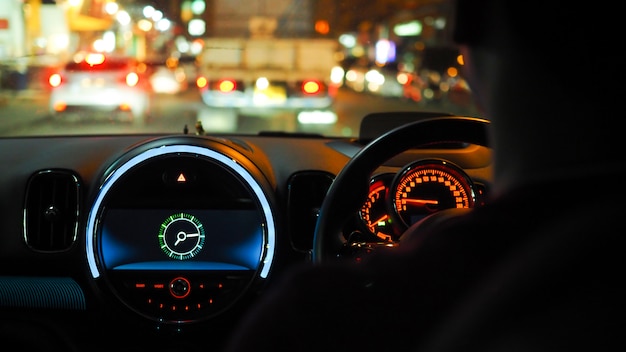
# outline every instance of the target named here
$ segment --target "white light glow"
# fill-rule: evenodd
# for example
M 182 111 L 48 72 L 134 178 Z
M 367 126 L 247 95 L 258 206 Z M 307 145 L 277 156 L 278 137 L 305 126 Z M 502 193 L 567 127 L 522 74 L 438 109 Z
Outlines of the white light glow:
M 337 116 L 334 112 L 330 111 L 321 111 L 317 110 L 315 111 L 302 111 L 298 114 L 297 119 L 300 124 L 334 124 L 337 120 Z
M 336 66 L 332 68 L 331 73 L 331 81 L 334 83 L 338 84 L 343 82 L 344 75 L 345 73 L 343 68 L 339 66 Z
M 162 32 L 169 30 L 171 27 L 171 21 L 170 21 L 166 19 L 162 19 L 155 23 L 155 25 L 156 29 Z
M 269 80 L 265 77 L 261 77 L 257 79 L 255 83 L 256 88 L 260 90 L 264 90 L 268 88 L 269 86 Z
M 114 32 L 110 31 L 106 31 L 103 35 L 102 42 L 103 40 L 104 47 L 104 51 L 107 52 L 113 52 L 116 46 L 116 37 Z
M 154 13 L 157 10 L 152 6 L 149 5 L 144 7 L 142 12 L 145 18 L 151 18 Z
M 385 81 L 385 76 L 378 71 L 373 69 L 371 70 L 370 70 L 365 74 L 365 78 L 368 83 L 373 83 L 379 85 L 383 85 Z
M 206 30 L 206 22 L 200 19 L 193 19 L 188 22 L 188 31 L 190 35 L 195 36 L 200 36 L 204 34 Z
M 193 0 L 190 7 L 191 8 L 191 12 L 196 15 L 200 15 L 205 12 L 206 6 L 204 0 Z
M 119 9 L 119 5 L 115 2 L 108 2 L 105 6 L 105 10 L 107 14 L 112 15 L 116 13 Z
M 149 17 L 154 21 L 157 22 L 163 19 L 163 13 L 161 11 L 157 10 Z
M 375 58 L 376 62 L 384 65 L 388 62 L 395 60 L 395 43 L 391 41 L 384 39 L 380 39 L 382 40 L 377 41 L 375 47 Z
M 115 17 L 118 22 L 119 23 L 124 26 L 130 24 L 131 20 L 131 18 L 127 11 L 118 11 Z

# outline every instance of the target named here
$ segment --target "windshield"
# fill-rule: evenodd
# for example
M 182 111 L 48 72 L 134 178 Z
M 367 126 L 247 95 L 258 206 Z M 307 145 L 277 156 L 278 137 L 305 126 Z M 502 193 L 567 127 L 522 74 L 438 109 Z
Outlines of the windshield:
M 388 0 L 384 1 L 334 0 L 3 0 L 0 4 L 0 136 L 128 134 L 144 133 L 253 134 L 264 132 L 310 133 L 333 137 L 354 137 L 358 135 L 360 122 L 369 113 L 391 111 L 424 111 L 481 117 L 463 74 L 463 60 L 452 40 L 450 0 Z

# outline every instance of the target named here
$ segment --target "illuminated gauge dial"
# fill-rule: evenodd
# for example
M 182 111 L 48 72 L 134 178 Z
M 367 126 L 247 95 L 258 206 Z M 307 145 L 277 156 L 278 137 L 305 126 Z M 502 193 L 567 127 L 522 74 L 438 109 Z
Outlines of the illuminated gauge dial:
M 389 209 L 386 205 L 387 194 L 393 174 L 385 174 L 374 178 L 370 184 L 368 196 L 360 211 L 360 216 L 363 221 L 369 230 L 379 238 L 384 241 L 388 241 L 392 240 L 393 230 L 391 224 L 392 220 L 389 214 Z
M 426 216 L 437 211 L 449 208 L 470 208 L 474 206 L 475 197 L 473 183 L 463 170 L 450 162 L 439 160 L 423 160 L 411 164 L 396 176 L 392 186 L 393 206 L 396 213 L 405 226 L 409 227 Z
M 178 213 L 168 217 L 161 225 L 159 230 L 158 239 L 160 247 L 165 254 L 171 258 L 180 260 L 184 260 L 192 258 L 202 250 L 205 240 L 205 234 L 203 225 L 195 216 L 185 213 Z

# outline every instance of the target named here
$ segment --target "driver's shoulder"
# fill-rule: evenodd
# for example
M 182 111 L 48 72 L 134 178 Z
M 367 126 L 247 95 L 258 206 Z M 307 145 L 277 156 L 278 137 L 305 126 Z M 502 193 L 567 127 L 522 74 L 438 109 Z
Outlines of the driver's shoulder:
M 591 177 L 585 180 L 596 182 L 588 184 L 553 182 L 521 187 L 506 194 L 468 216 L 458 226 L 488 225 L 489 229 L 476 235 L 475 239 L 486 244 L 488 240 L 500 237 L 518 238 L 515 244 L 506 250 L 508 254 L 498 257 L 467 290 L 457 305 L 448 314 L 439 334 L 433 333 L 426 351 L 444 351 L 473 350 L 516 345 L 522 350 L 550 346 L 563 350 L 565 346 L 577 349 L 601 347 L 605 337 L 614 342 L 621 331 L 615 321 L 624 314 L 623 304 L 624 289 L 617 278 L 623 276 L 625 264 L 622 253 L 626 239 L 623 235 L 626 231 L 621 202 L 612 192 L 606 192 L 612 185 L 599 183 L 603 178 Z M 442 241 L 456 229 L 452 225 L 431 237 Z M 585 189 L 593 192 L 580 192 L 581 185 L 596 185 Z M 505 224 L 510 225 L 507 231 L 502 231 Z M 500 220 L 493 220 L 496 215 L 503 216 Z M 546 195 L 538 199 L 535 194 Z M 426 245 L 420 250 L 429 251 Z

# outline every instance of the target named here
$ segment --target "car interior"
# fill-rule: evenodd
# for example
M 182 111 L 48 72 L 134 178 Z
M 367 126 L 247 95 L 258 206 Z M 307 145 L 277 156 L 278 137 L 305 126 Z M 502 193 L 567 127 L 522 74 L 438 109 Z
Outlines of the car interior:
M 0 163 L 13 165 L 1 172 L 1 183 L 14 186 L 0 188 L 3 198 L 0 290 L 3 316 L 13 316 L 2 337 L 27 345 L 84 347 L 81 343 L 98 340 L 103 350 L 119 345 L 133 349 L 151 345 L 182 346 L 181 342 L 199 347 L 209 339 L 218 346 L 230 327 L 247 310 L 280 273 L 299 261 L 328 261 L 340 257 L 355 261 L 380 247 L 392 246 L 402 240 L 400 234 L 417 220 L 444 209 L 477 207 L 489 192 L 491 160 L 486 134 L 490 122 L 479 118 L 403 112 L 370 114 L 364 118 L 358 138 L 330 138 L 306 134 L 210 135 L 188 134 L 2 138 L 0 142 Z M 401 206 L 402 198 L 425 199 L 421 205 Z M 406 196 L 407 182 L 424 181 Z M 375 220 L 383 214 L 394 220 Z M 10 151 L 20 149 L 20 158 Z M 32 339 L 34 334 L 47 339 Z
M 399 346 L 422 352 L 601 350 L 618 340 L 623 327 L 622 291 L 618 287 L 623 264 L 619 199 L 624 149 L 612 124 L 617 94 L 594 69 L 614 65 L 612 82 L 619 82 L 620 65 L 605 51 L 603 19 L 594 10 L 576 30 L 547 21 L 557 11 L 567 19 L 567 6 L 559 3 L 533 4 L 539 22 L 513 16 L 526 4 L 463 1 L 439 0 L 1 0 L 0 9 L 0 335 L 4 351 L 239 351 L 258 341 L 285 346 L 338 350 L 358 338 L 358 347 Z M 275 290 L 286 287 L 299 293 L 290 306 Z M 510 11 L 509 24 L 484 9 Z M 338 286 L 349 293 L 327 290 L 315 279 Z M 308 314 L 328 320 L 313 329 Z M 330 302 L 356 313 L 341 315 Z M 421 326 L 410 321 L 421 310 Z M 484 89 L 475 97 L 470 82 Z M 309 275 L 318 266 L 323 268 L 320 277 Z M 599 38 L 579 40 L 588 31 Z M 379 319 L 361 324 L 360 317 Z

